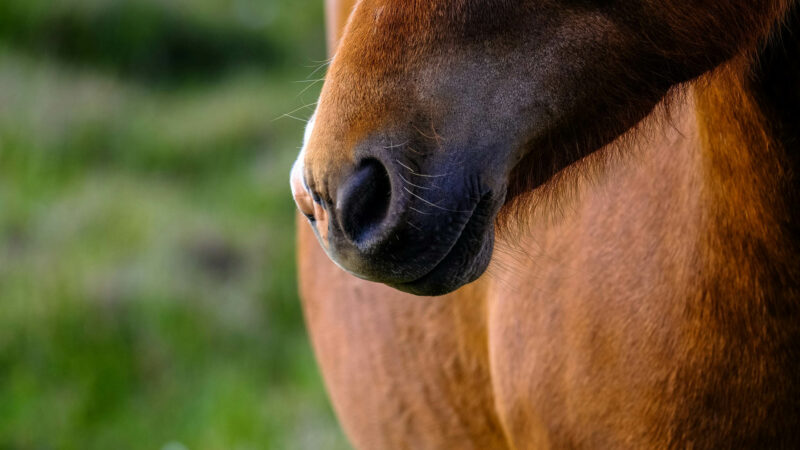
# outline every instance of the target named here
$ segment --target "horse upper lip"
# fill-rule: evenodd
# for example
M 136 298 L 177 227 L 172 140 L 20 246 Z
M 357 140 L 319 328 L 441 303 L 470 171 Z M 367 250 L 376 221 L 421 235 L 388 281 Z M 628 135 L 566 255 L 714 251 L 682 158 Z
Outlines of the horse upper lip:
M 329 245 L 328 234 L 328 213 L 322 204 L 314 200 L 313 196 L 310 192 L 302 174 L 302 162 L 297 161 L 293 167 L 290 176 L 290 183 L 293 196 L 298 208 L 308 219 L 314 223 L 314 227 L 320 238 L 321 243 L 326 249 Z
M 313 217 L 314 211 L 314 202 L 312 196 L 306 187 L 302 172 L 302 163 L 298 161 L 294 165 L 291 171 L 290 178 L 290 185 L 293 197 L 298 208 L 304 215 Z

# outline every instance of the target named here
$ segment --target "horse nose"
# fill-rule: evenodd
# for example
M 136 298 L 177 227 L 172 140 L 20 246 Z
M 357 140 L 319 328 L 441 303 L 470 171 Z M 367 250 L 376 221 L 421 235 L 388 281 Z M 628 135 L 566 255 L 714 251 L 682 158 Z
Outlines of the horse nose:
M 290 176 L 293 196 L 299 210 L 311 221 L 323 246 L 328 249 L 331 244 L 329 240 L 329 226 L 333 233 L 331 238 L 341 243 L 348 242 L 351 249 L 362 255 L 370 254 L 374 250 L 384 244 L 394 228 L 387 219 L 390 215 L 392 200 L 392 188 L 389 174 L 386 168 L 379 160 L 371 158 L 361 160 L 335 187 L 335 205 L 325 200 L 305 182 L 303 161 L 299 157 Z
M 293 198 L 300 212 L 310 219 L 315 219 L 315 202 L 309 189 L 305 182 L 303 171 L 304 168 L 302 160 L 299 158 L 292 168 L 290 175 L 290 186 Z
M 337 213 L 343 234 L 353 243 L 362 249 L 369 248 L 371 241 L 385 234 L 387 218 L 390 212 L 392 199 L 390 178 L 386 168 L 378 159 L 367 159 L 362 161 L 349 177 L 345 179 L 339 187 L 337 197 Z
M 316 201 L 314 197 L 304 180 L 302 159 L 298 159 L 292 169 L 290 177 L 290 184 L 293 197 L 300 212 L 308 219 L 316 224 L 315 226 L 324 245 L 327 247 L 328 243 L 327 235 L 328 231 L 328 215 L 326 210 L 320 201 Z

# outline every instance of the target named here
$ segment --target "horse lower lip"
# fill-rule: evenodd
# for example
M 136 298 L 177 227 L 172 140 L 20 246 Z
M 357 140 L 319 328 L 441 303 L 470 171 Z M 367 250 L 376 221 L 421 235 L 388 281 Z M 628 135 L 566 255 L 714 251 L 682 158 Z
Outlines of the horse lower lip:
M 477 205 L 470 214 L 470 216 L 462 228 L 458 235 L 453 241 L 453 245 L 443 254 L 440 260 L 435 263 L 431 269 L 417 278 L 404 284 L 412 284 L 416 282 L 421 280 L 434 272 L 439 268 L 440 268 L 453 251 L 457 249 L 459 241 L 463 235 L 464 231 L 469 227 L 473 219 L 473 215 L 476 208 L 477 210 Z
M 483 244 L 476 249 L 474 246 L 469 246 L 467 242 L 462 241 L 467 233 L 474 232 L 469 228 L 477 226 L 475 222 L 476 218 L 475 213 L 480 210 L 487 207 L 491 200 L 490 196 L 485 196 L 476 204 L 469 218 L 462 229 L 460 233 L 456 238 L 452 246 L 432 268 L 424 274 L 413 280 L 392 285 L 401 290 L 414 293 L 418 293 L 420 287 L 423 286 L 438 275 L 446 273 L 446 265 L 452 262 L 447 260 L 456 252 L 462 253 L 466 252 L 470 253 L 469 258 L 475 258 L 479 256 L 484 245 Z M 465 273 L 475 266 L 468 265 L 462 275 L 462 279 L 455 288 L 460 287 L 464 279 L 472 278 L 473 273 Z M 439 295 L 453 290 L 448 285 L 447 289 L 443 289 L 433 295 Z M 452 282 L 453 280 L 444 279 L 443 282 Z M 430 295 L 426 293 L 423 295 Z
M 458 278 L 447 277 L 447 270 L 445 266 L 447 257 L 456 251 L 461 252 L 465 251 L 461 247 L 457 248 L 454 247 L 439 264 L 433 267 L 430 271 L 413 281 L 397 284 L 392 286 L 400 290 L 418 295 L 431 296 L 443 295 L 455 290 L 473 279 L 476 274 L 465 271 L 459 274 Z M 469 256 L 473 258 L 480 254 L 480 250 Z

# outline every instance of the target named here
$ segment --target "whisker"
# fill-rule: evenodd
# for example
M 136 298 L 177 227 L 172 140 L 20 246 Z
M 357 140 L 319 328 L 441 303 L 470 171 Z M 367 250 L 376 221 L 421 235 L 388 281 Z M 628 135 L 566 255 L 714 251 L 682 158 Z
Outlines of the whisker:
M 428 139 L 436 141 L 436 140 L 435 136 L 430 136 L 422 132 L 416 125 L 412 125 L 413 127 L 419 134 Z
M 324 78 L 322 78 L 311 83 L 302 90 L 295 96 L 298 97 L 307 91 L 321 81 L 324 81 Z
M 317 104 L 319 102 L 313 102 L 299 107 L 272 120 L 273 122 L 284 117 L 288 115 L 294 114 L 296 112 L 300 110 Z
M 436 130 L 435 127 L 431 121 L 431 129 L 438 147 L 441 148 L 443 144 L 441 144 L 444 139 Z
M 426 138 L 435 142 L 436 142 L 437 148 L 442 148 L 442 141 L 445 140 L 442 136 L 438 134 L 431 122 L 431 130 L 433 134 L 432 136 L 425 133 L 420 130 L 417 126 L 412 124 L 413 128 L 421 135 Z
M 430 175 L 414 173 L 412 171 L 412 174 L 419 177 L 432 178 L 439 178 L 444 177 L 448 175 L 447 173 L 443 174 L 434 175 Z
M 431 187 L 426 187 L 412 183 L 404 177 L 402 175 L 398 174 L 399 177 L 406 183 L 412 186 L 420 189 L 427 190 L 439 189 L 439 188 L 435 186 Z
M 473 211 L 457 210 L 452 210 L 441 206 L 429 201 L 418 195 L 413 192 L 404 186 L 403 189 L 408 193 L 423 202 L 431 206 L 448 212 L 461 213 L 470 213 Z
M 405 141 L 405 142 L 397 144 L 390 144 L 389 146 L 385 146 L 382 148 L 386 149 L 389 149 L 401 147 L 406 145 L 410 141 Z
M 322 81 L 324 81 L 325 77 L 317 79 L 313 79 L 297 80 L 293 81 L 293 83 L 314 83 Z
M 299 118 L 289 114 L 284 114 L 284 115 L 274 120 L 277 120 L 283 118 L 290 118 L 304 123 L 308 123 L 308 119 L 305 119 Z
M 395 159 L 395 162 L 408 170 L 413 174 L 416 172 L 410 167 L 406 165 L 399 161 L 400 160 Z
M 432 178 L 436 178 L 443 177 L 448 175 L 448 173 L 435 175 L 428 175 L 417 173 L 415 170 L 399 161 L 399 160 L 395 159 L 395 162 L 405 168 L 412 174 L 416 176 L 423 177 Z
M 325 65 L 326 64 L 330 64 L 334 58 L 332 57 L 321 60 L 317 60 L 309 59 L 308 61 L 315 64 L 321 64 Z
M 330 60 L 325 62 L 324 62 L 316 67 L 316 69 L 309 74 L 308 74 L 307 78 L 309 78 L 315 74 L 321 69 L 329 66 L 331 61 Z
M 423 215 L 432 215 L 432 213 L 424 212 L 411 206 L 409 206 L 409 209 Z

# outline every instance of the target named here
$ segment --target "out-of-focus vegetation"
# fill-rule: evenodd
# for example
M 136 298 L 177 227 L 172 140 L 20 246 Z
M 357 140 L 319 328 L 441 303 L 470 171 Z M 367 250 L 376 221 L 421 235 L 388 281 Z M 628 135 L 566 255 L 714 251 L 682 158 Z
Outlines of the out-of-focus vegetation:
M 1 0 L 0 5 L 0 449 L 333 449 L 346 447 L 326 399 L 305 333 L 295 285 L 293 206 L 288 189 L 288 171 L 301 139 L 303 123 L 282 115 L 314 101 L 319 87 L 303 82 L 324 57 L 321 0 Z M 307 117 L 310 109 L 301 108 L 291 115 Z

